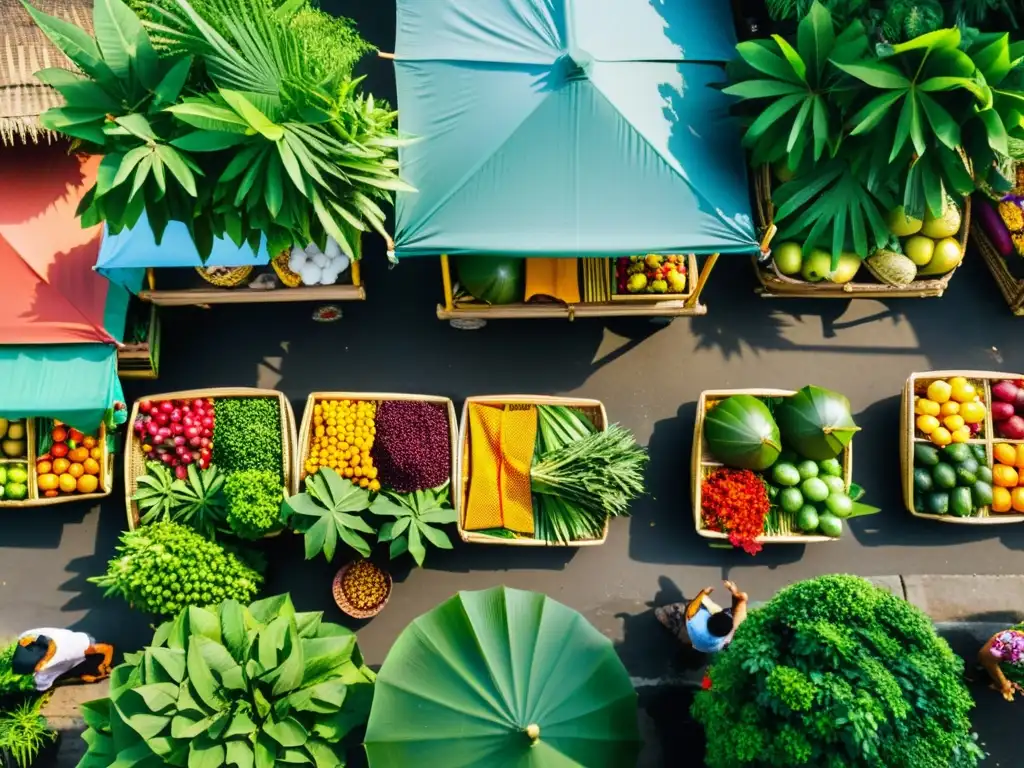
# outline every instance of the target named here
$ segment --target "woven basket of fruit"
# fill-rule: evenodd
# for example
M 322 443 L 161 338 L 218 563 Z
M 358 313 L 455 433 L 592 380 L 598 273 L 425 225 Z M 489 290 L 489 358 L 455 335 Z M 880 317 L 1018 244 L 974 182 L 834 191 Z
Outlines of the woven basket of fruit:
M 1017 164 L 1016 169 L 1016 184 L 1007 195 L 997 200 L 981 195 L 976 195 L 975 206 L 977 213 L 973 225 L 972 235 L 984 260 L 1009 306 L 1016 316 L 1024 315 L 1024 164 Z
M 0 418 L 0 507 L 32 507 L 103 498 L 111 493 L 113 485 L 113 458 L 111 441 L 103 424 L 95 434 L 87 435 L 56 420 L 41 418 L 10 420 Z
M 243 266 L 233 267 L 217 266 L 219 267 L 196 268 L 197 273 L 207 282 L 215 286 L 223 288 L 237 287 L 243 284 L 253 272 L 253 266 Z
M 982 371 L 932 371 L 911 374 L 904 386 L 901 407 L 901 469 L 905 507 L 916 517 L 954 524 L 985 525 L 1024 522 L 1024 381 L 1019 374 Z
M 721 542 L 712 546 L 738 547 L 754 555 L 765 544 L 801 544 L 832 541 L 841 536 L 846 519 L 880 511 L 860 502 L 864 490 L 852 482 L 852 439 L 858 428 L 852 418 L 849 401 L 841 394 L 810 385 L 800 390 L 744 389 L 702 392 L 699 400 L 692 453 L 691 479 L 695 527 L 700 536 Z
M 628 514 L 629 503 L 643 493 L 643 468 L 648 457 L 629 432 L 617 425 L 610 425 L 602 402 L 595 400 L 527 395 L 499 395 L 466 398 L 459 429 L 459 484 L 456 492 L 459 534 L 464 542 L 479 544 L 527 546 L 597 546 L 606 541 L 611 517 Z M 610 489 L 608 477 L 616 477 L 620 484 Z
M 698 273 L 696 255 L 665 255 L 649 254 L 645 256 L 622 257 L 613 261 L 615 271 L 610 300 L 622 302 L 642 302 L 680 300 L 688 298 L 693 293 L 693 283 Z
M 158 394 L 136 401 L 132 409 L 124 462 L 125 499 L 128 529 L 163 520 L 178 521 L 252 540 L 280 534 L 284 526 L 280 519 L 280 505 L 291 489 L 296 433 L 294 414 L 287 397 L 279 391 L 253 388 L 212 388 Z
M 332 594 L 337 605 L 346 614 L 357 619 L 366 619 L 378 615 L 387 604 L 392 590 L 393 582 L 391 575 L 368 560 L 362 559 L 345 565 L 337 572 L 332 585 Z
M 772 256 L 765 262 L 761 256 L 755 258 L 755 268 L 763 296 L 834 298 L 938 297 L 942 295 L 965 253 L 970 230 L 971 200 L 967 197 L 960 206 L 950 203 L 942 217 L 920 220 L 904 217 L 902 206 L 890 212 L 887 221 L 892 237 L 891 246 L 877 251 L 864 261 L 853 253 L 840 255 L 838 267 L 833 271 L 831 255 L 827 249 L 816 248 L 807 252 L 800 242 L 772 242 Z M 754 173 L 756 213 L 760 230 L 767 233 L 773 226 L 775 210 L 772 200 L 772 169 L 764 165 Z

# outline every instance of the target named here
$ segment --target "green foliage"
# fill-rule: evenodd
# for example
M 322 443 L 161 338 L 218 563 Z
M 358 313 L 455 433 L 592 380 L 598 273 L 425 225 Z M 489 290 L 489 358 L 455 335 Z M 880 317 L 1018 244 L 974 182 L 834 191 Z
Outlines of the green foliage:
M 7 695 L 35 691 L 35 681 L 33 675 L 24 675 L 15 673 L 11 666 L 14 654 L 18 646 L 17 640 L 0 647 L 0 697 Z
M 157 462 L 147 462 L 146 474 L 137 478 L 137 489 L 132 498 L 138 504 L 141 514 L 140 523 L 146 525 L 161 521 L 173 521 L 189 526 L 205 537 L 212 540 L 216 538 L 217 530 L 224 522 L 224 500 L 222 492 L 225 477 L 214 465 L 201 470 L 194 464 L 188 465 L 186 480 L 178 480 L 167 466 Z
M 344 765 L 349 733 L 367 721 L 375 676 L 364 664 L 353 633 L 340 625 L 323 622 L 321 613 L 297 613 L 287 594 L 245 605 L 231 600 L 209 609 L 189 608 L 156 630 L 151 646 L 131 655 L 112 672 L 109 698 L 89 703 L 81 709 L 88 728 L 83 737 L 89 748 L 78 768 L 105 768 L 112 765 L 197 767 L 235 765 L 261 768 L 294 763 L 333 768 Z
M 283 494 L 279 473 L 266 470 L 253 469 L 230 473 L 224 485 L 224 495 L 227 506 L 227 523 L 233 532 L 244 539 L 255 540 L 281 527 L 280 510 Z
M 713 768 L 820 766 L 851 768 L 916 768 L 927 765 L 967 768 L 977 765 L 983 754 L 971 736 L 969 713 L 974 704 L 962 681 L 963 665 L 920 609 L 856 576 L 830 575 L 798 583 L 783 590 L 761 608 L 755 609 L 737 630 L 729 649 L 715 658 L 710 669 L 712 689 L 697 694 L 692 713 L 707 729 L 707 765 Z
M 306 3 L 288 2 L 275 10 L 266 0 L 204 0 L 198 12 L 185 0 L 169 0 L 147 7 L 147 26 L 120 0 L 105 0 L 94 7 L 95 40 L 71 24 L 39 12 L 22 0 L 41 29 L 84 72 L 82 77 L 58 68 L 45 69 L 36 76 L 62 93 L 67 105 L 49 110 L 40 119 L 46 127 L 82 141 L 89 150 L 105 156 L 96 183 L 78 209 L 85 225 L 106 222 L 113 233 L 134 225 L 144 211 L 159 243 L 168 220 L 185 222 L 203 260 L 210 254 L 214 237 L 223 236 L 256 249 L 263 235 L 271 253 L 333 237 L 351 258 L 358 234 L 371 228 L 385 235 L 382 203 L 395 191 L 411 189 L 397 178 L 395 114 L 358 91 L 360 80 L 350 78 L 350 65 L 358 51 L 333 48 L 349 34 L 313 12 Z
M 56 741 L 57 733 L 49 725 L 41 711 L 45 698 L 41 696 L 29 696 L 11 709 L 0 713 L 0 759 L 6 754 L 13 760 L 10 768 L 31 768 L 42 749 Z
M 396 518 L 381 525 L 378 535 L 378 542 L 390 542 L 389 549 L 390 558 L 394 559 L 407 551 L 412 555 L 418 566 L 422 566 L 426 555 L 425 541 L 441 549 L 451 549 L 452 545 L 447 535 L 433 526 L 457 522 L 457 515 L 450 502 L 450 481 L 437 488 L 403 494 L 388 492 L 378 494 L 369 509 L 375 515 Z
M 317 473 L 307 476 L 305 482 L 306 491 L 288 498 L 282 506 L 281 515 L 283 521 L 294 530 L 305 535 L 305 556 L 308 561 L 321 552 L 329 562 L 333 559 L 339 537 L 347 545 L 368 558 L 372 547 L 360 533 L 372 534 L 376 532 L 360 514 L 370 508 L 370 492 L 339 476 L 333 469 L 323 468 Z
M 280 478 L 282 471 L 282 440 L 280 403 L 275 397 L 221 397 L 214 400 L 213 462 L 226 472 L 231 473 L 244 470 L 259 469 L 276 472 Z
M 137 609 L 147 613 L 163 616 L 173 614 L 187 606 L 203 606 L 216 604 L 225 599 L 235 599 L 247 602 L 254 597 L 262 583 L 262 577 L 217 543 L 209 541 L 189 528 L 173 522 L 159 522 L 122 534 L 116 558 L 109 562 L 107 573 L 87 580 L 105 589 L 104 596 L 120 595 Z

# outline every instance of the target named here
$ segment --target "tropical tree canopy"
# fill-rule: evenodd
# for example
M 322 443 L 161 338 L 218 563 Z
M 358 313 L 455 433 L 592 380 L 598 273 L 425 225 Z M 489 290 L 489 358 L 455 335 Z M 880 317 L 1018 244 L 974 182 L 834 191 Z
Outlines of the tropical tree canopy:
M 354 243 L 361 232 L 373 229 L 386 238 L 383 208 L 395 190 L 411 190 L 397 176 L 395 113 L 359 89 L 361 79 L 351 77 L 351 61 L 323 42 L 331 28 L 298 13 L 310 10 L 307 3 L 294 0 L 275 7 L 269 0 L 204 0 L 196 9 L 185 0 L 165 0 L 149 6 L 145 23 L 121 0 L 94 0 L 95 39 L 66 21 L 42 13 L 21 0 L 42 30 L 80 68 L 82 75 L 55 68 L 42 70 L 37 77 L 63 94 L 66 104 L 42 115 L 42 125 L 78 140 L 84 149 L 104 156 L 96 183 L 78 209 L 85 227 L 103 221 L 113 233 L 134 226 L 144 211 L 159 243 L 168 221 L 184 222 L 204 259 L 211 253 L 214 237 L 228 237 L 239 246 L 248 241 L 255 251 L 263 235 L 272 253 L 312 242 L 324 247 L 330 235 L 351 258 L 359 257 Z M 306 46 L 306 36 L 315 34 L 320 45 Z

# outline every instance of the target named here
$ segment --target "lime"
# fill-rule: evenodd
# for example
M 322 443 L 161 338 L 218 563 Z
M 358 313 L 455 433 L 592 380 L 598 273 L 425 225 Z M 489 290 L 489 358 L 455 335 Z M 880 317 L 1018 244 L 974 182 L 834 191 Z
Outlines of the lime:
M 832 493 L 846 493 L 846 485 L 844 480 L 840 477 L 832 475 L 826 475 L 820 477 Z
M 798 485 L 802 478 L 796 466 L 792 464 L 777 462 L 772 469 L 772 478 L 775 483 L 781 486 L 789 487 Z
M 818 528 L 821 533 L 832 538 L 838 538 L 842 535 L 843 527 L 842 520 L 830 513 L 827 512 L 820 515 Z
M 828 498 L 830 492 L 828 487 L 822 479 L 816 477 L 812 477 L 804 480 L 800 487 L 802 493 L 805 498 L 812 502 L 821 502 Z
M 825 499 L 825 505 L 829 512 L 840 518 L 845 518 L 849 517 L 853 510 L 853 503 L 849 496 L 844 493 L 832 493 Z
M 842 466 L 836 457 L 818 462 L 820 474 L 825 475 L 838 477 L 842 475 Z
M 819 515 L 817 510 L 811 505 L 804 505 L 797 513 L 795 519 L 795 523 L 800 530 L 806 533 L 814 532 L 818 528 L 819 522 Z
M 804 498 L 799 489 L 795 488 L 786 488 L 779 494 L 779 504 L 783 511 L 792 514 L 797 512 L 804 504 Z
M 819 470 L 818 465 L 814 462 L 810 460 L 806 460 L 799 463 L 797 466 L 801 479 L 805 480 L 809 478 L 817 477 Z

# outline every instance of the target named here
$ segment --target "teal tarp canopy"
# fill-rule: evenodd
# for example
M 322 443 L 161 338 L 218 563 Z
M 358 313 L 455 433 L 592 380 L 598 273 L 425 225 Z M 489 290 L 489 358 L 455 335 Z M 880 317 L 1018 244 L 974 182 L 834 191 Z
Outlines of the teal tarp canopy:
M 397 0 L 396 76 L 401 133 L 418 140 L 399 151 L 402 177 L 419 191 L 397 195 L 396 255 L 408 256 L 468 253 L 522 256 L 620 256 L 651 252 L 742 253 L 758 247 L 751 218 L 745 159 L 737 128 L 727 114 L 729 99 L 710 86 L 725 79 L 720 64 L 733 57 L 736 42 L 730 4 L 724 0 L 483 0 Z
M 82 431 L 94 433 L 103 420 L 105 412 L 117 401 L 125 401 L 117 372 L 117 349 L 112 345 L 94 344 L 0 345 L 0 411 L 6 419 L 43 416 L 61 420 Z

